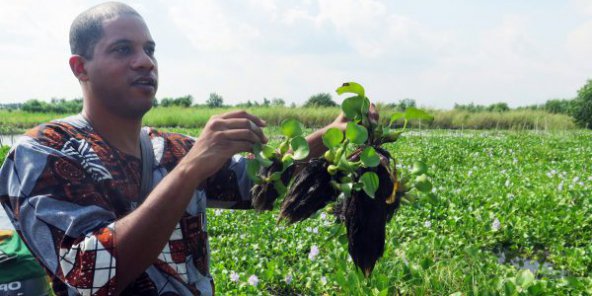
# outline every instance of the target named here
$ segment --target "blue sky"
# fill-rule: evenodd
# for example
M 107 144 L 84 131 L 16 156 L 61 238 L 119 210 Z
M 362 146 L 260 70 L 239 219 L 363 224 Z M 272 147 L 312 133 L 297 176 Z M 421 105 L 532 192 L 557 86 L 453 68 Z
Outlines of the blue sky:
M 159 61 L 160 83 L 158 98 L 191 94 L 197 103 L 204 103 L 211 91 L 220 94 L 228 104 L 279 97 L 288 102 L 303 103 L 309 96 L 321 92 L 331 92 L 344 81 L 356 81 L 364 84 L 371 101 L 394 102 L 404 98 L 414 98 L 420 106 L 451 108 L 454 104 L 507 102 L 512 106 L 540 104 L 551 98 L 572 98 L 592 75 L 592 1 L 580 0 L 553 1 L 539 0 L 506 1 L 422 0 L 418 1 L 324 0 L 285 1 L 275 0 L 207 0 L 199 1 L 124 1 L 137 9 L 144 17 L 157 44 L 156 55 Z M 14 1 L 0 0 L 0 66 L 0 103 L 21 102 L 31 98 L 48 99 L 55 97 L 75 98 L 81 95 L 79 85 L 70 72 L 67 61 L 69 56 L 68 32 L 71 21 L 81 11 L 102 1 Z

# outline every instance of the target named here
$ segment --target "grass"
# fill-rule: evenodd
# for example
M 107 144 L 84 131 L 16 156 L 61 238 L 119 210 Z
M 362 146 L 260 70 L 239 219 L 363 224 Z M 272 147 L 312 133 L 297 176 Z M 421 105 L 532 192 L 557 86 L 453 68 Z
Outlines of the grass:
M 430 111 L 434 116 L 434 121 L 430 123 L 426 122 L 411 122 L 410 127 L 418 128 L 443 129 L 497 129 L 528 130 L 563 130 L 576 128 L 573 118 L 565 115 L 547 113 L 543 111 L 521 110 L 523 111 L 469 113 L 465 111 L 452 110 L 446 111 L 432 110 Z M 150 110 L 144 118 L 144 124 L 155 127 L 180 128 L 194 128 L 203 127 L 211 116 L 239 109 L 235 108 L 223 108 L 215 109 L 201 108 L 161 107 Z M 332 121 L 341 111 L 337 108 L 311 108 L 263 107 L 245 109 L 249 112 L 267 121 L 269 125 L 277 125 L 286 118 L 296 118 L 306 126 L 312 128 L 324 126 Z M 39 124 L 55 119 L 67 116 L 72 114 L 36 113 L 30 113 L 19 111 L 0 110 L 0 134 L 9 134 L 20 133 Z M 396 110 L 382 108 L 380 112 L 382 118 L 387 121 Z

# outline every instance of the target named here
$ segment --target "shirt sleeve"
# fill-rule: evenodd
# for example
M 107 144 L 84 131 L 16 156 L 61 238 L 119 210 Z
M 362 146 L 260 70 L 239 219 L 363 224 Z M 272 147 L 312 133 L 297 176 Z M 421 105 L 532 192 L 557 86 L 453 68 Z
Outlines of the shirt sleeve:
M 65 150 L 60 150 L 42 145 L 31 138 L 27 138 L 11 150 L 0 170 L 0 199 L 16 229 L 34 255 L 54 277 L 58 278 L 71 289 L 82 295 L 104 295 L 113 294 L 116 286 L 116 271 L 117 255 L 113 237 L 116 216 L 106 196 L 102 192 L 100 182 L 96 177 L 111 177 L 99 174 L 101 169 L 97 163 L 98 159 L 88 147 L 83 149 L 88 157 L 79 158 Z
M 234 155 L 220 170 L 206 181 L 204 187 L 207 198 L 207 206 L 215 208 L 244 209 L 252 209 L 250 194 L 251 188 L 254 184 L 247 175 L 246 164 L 247 159 L 239 155 Z

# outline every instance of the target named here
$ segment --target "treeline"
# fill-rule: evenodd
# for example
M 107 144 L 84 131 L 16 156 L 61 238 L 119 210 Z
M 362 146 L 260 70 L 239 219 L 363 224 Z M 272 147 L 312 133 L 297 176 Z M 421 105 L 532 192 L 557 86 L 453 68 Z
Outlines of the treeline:
M 578 97 L 571 99 L 551 99 L 543 104 L 520 107 L 512 109 L 504 102 L 487 105 L 465 104 L 455 104 L 453 109 L 454 113 L 445 113 L 449 111 L 438 111 L 444 114 L 475 114 L 479 113 L 481 117 L 492 117 L 499 118 L 495 114 L 515 111 L 539 111 L 554 114 L 566 115 L 574 118 L 578 126 L 586 128 L 592 128 L 592 80 L 589 80 L 578 92 Z M 216 93 L 211 93 L 204 104 L 195 104 L 193 96 L 188 95 L 175 98 L 169 97 L 153 100 L 153 107 L 179 107 L 183 108 L 194 107 L 204 107 L 212 109 L 227 108 L 287 107 L 284 99 L 280 98 L 269 99 L 265 98 L 260 102 L 252 100 L 232 106 L 224 104 L 224 98 Z M 52 98 L 50 102 L 41 101 L 36 99 L 29 100 L 21 104 L 0 104 L 0 109 L 17 110 L 33 113 L 55 113 L 64 114 L 81 112 L 83 100 L 79 98 L 71 100 Z M 301 107 L 305 108 L 334 107 L 338 106 L 329 93 L 320 93 L 309 97 Z M 384 108 L 397 111 L 403 111 L 410 107 L 416 107 L 415 100 L 407 98 L 394 103 L 379 104 Z M 292 103 L 289 108 L 295 108 L 296 104 Z M 496 126 L 499 127 L 499 121 L 496 120 Z M 485 116 L 485 112 L 493 114 Z M 475 119 L 480 116 L 470 116 Z M 520 112 L 516 112 L 513 114 L 521 114 Z

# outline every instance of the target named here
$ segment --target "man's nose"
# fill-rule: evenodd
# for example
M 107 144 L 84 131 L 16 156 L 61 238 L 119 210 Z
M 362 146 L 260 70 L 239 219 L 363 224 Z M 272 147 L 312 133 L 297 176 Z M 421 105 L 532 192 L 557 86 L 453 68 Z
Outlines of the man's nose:
M 151 70 L 155 68 L 156 64 L 156 59 L 152 56 L 148 55 L 147 53 L 142 50 L 135 56 L 132 62 L 132 68 L 137 69 L 144 69 Z

